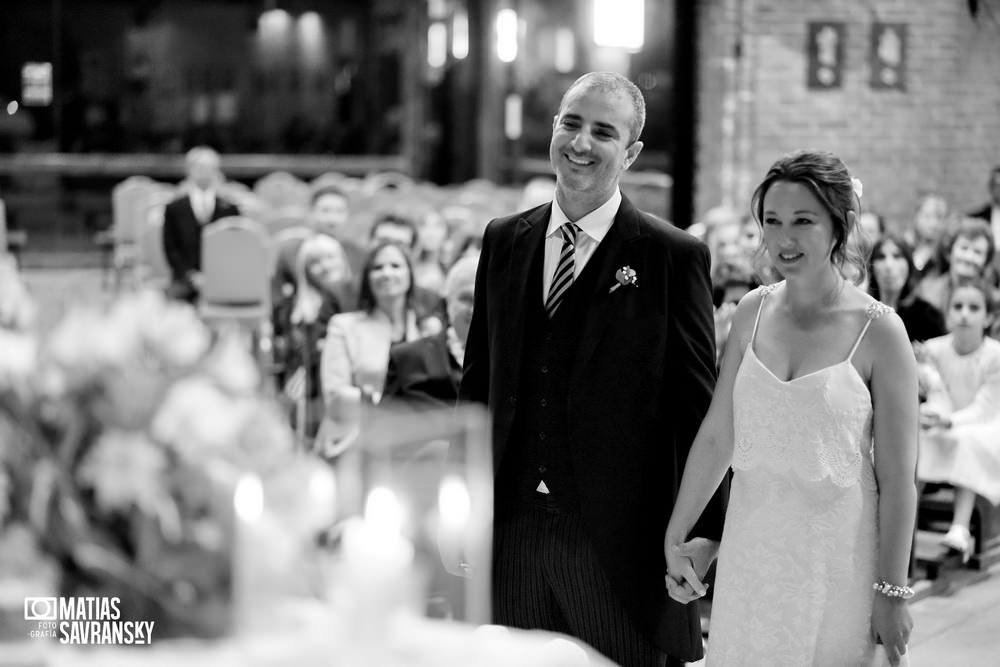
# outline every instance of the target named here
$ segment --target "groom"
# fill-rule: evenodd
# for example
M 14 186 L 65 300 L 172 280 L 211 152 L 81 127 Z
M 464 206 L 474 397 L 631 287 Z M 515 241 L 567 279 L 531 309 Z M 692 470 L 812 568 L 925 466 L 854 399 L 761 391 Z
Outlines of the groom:
M 616 73 L 585 74 L 565 92 L 553 124 L 549 156 L 556 175 L 555 200 L 524 212 L 491 221 L 484 234 L 460 398 L 487 404 L 491 410 L 495 479 L 493 581 L 494 622 L 506 625 L 549 630 L 576 636 L 621 665 L 664 665 L 666 652 L 674 660 L 697 660 L 702 654 L 698 608 L 670 601 L 664 588 L 663 536 L 690 445 L 709 404 L 715 380 L 715 354 L 708 250 L 691 236 L 635 208 L 619 191 L 619 178 L 640 153 L 646 105 L 637 86 Z M 723 508 L 718 495 L 693 533 L 719 540 Z

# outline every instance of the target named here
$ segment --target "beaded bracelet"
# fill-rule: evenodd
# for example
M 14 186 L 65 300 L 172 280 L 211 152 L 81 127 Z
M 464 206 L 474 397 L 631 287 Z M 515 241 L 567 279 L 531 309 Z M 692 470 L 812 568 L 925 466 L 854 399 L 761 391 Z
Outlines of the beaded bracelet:
M 915 593 L 911 587 L 891 584 L 884 580 L 881 580 L 874 583 L 872 587 L 877 592 L 889 597 L 907 600 L 913 597 Z

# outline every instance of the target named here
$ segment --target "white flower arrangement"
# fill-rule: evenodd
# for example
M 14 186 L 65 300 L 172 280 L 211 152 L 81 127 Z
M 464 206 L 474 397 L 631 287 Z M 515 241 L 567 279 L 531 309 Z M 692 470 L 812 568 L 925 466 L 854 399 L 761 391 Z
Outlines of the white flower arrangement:
M 0 504 L 0 522 L 31 528 L 42 551 L 89 581 L 110 580 L 117 591 L 128 590 L 158 617 L 184 622 L 193 634 L 219 635 L 226 630 L 229 572 L 232 559 L 232 489 L 238 476 L 249 470 L 266 475 L 292 461 L 293 437 L 285 415 L 259 388 L 261 376 L 251 355 L 232 337 L 214 338 L 191 308 L 151 291 L 125 295 L 106 308 L 78 307 L 67 314 L 44 336 L 0 330 Z

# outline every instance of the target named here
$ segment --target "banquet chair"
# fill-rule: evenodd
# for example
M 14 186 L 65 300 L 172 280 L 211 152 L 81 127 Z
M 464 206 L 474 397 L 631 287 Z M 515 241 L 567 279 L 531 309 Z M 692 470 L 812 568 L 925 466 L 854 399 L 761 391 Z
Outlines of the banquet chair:
M 310 196 L 310 186 L 290 173 L 282 171 L 276 171 L 265 175 L 254 183 L 253 192 L 262 204 L 261 218 L 274 219 L 291 215 L 304 215 L 309 208 Z
M 112 191 L 112 224 L 110 229 L 97 232 L 93 238 L 102 251 L 102 263 L 104 271 L 102 277 L 102 286 L 106 286 L 109 273 L 114 272 L 114 284 L 116 292 L 120 288 L 127 271 L 134 269 L 138 253 L 138 242 L 147 208 L 151 199 L 165 193 L 172 195 L 176 192 L 173 187 L 153 180 L 145 176 L 132 176 L 117 184 Z
M 270 369 L 272 348 L 271 331 L 271 277 L 273 266 L 273 244 L 267 229 L 260 223 L 245 217 L 230 216 L 205 226 L 202 233 L 202 284 L 198 307 L 200 316 L 214 328 L 223 331 L 249 332 L 253 355 L 265 370 Z

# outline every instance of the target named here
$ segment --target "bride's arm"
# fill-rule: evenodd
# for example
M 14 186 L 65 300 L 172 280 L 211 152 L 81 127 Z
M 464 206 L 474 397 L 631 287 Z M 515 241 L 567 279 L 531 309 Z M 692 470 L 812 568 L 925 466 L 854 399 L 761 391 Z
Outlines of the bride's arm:
M 876 579 L 898 587 L 906 587 L 916 512 L 917 499 L 915 479 L 918 431 L 918 386 L 916 362 L 908 342 L 908 337 L 900 319 L 894 313 L 885 315 L 873 322 L 868 335 L 872 361 L 870 386 L 874 411 L 873 429 L 875 470 L 879 490 L 878 511 L 879 536 Z M 912 624 L 903 599 L 876 593 L 874 603 L 872 621 L 873 628 L 886 647 L 888 653 L 904 651 Z
M 707 566 L 704 557 L 714 558 L 718 543 L 711 544 L 711 548 L 698 550 L 704 558 L 697 568 L 688 559 L 695 554 L 681 548 L 691 529 L 722 481 L 731 464 L 733 448 L 733 387 L 746 345 L 750 339 L 757 310 L 761 297 L 759 292 L 752 292 L 741 300 L 735 314 L 719 377 L 708 412 L 700 427 L 688 457 L 665 537 L 664 548 L 671 578 L 678 584 L 686 580 L 699 595 L 705 593 L 697 569 L 703 571 Z

